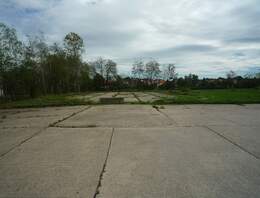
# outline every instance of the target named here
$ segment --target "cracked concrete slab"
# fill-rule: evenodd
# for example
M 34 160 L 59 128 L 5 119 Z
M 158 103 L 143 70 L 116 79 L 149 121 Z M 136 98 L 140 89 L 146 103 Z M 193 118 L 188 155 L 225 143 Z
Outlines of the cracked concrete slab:
M 30 127 L 36 128 L 34 127 L 39 128 L 39 127 L 43 128 L 48 126 L 53 123 L 63 119 L 86 108 L 86 106 L 78 106 L 74 107 L 57 107 L 39 108 L 18 110 L 14 110 L 5 112 L 1 112 L 2 118 L 1 120 L 0 118 L 0 128 L 32 128 Z
M 113 97 L 118 93 L 116 92 L 106 92 L 108 93 L 100 94 L 99 96 L 91 98 L 89 100 L 95 103 L 99 103 L 100 99 L 100 98 L 109 97 Z
M 0 160 L 0 197 L 6 198 L 11 197 L 18 197 L 22 198 L 35 197 L 86 197 L 93 198 L 99 181 L 99 175 L 102 169 L 105 160 L 110 139 L 112 133 L 112 129 L 70 129 L 50 128 L 30 140 L 11 152 Z
M 54 122 L 58 121 L 59 120 L 63 118 L 59 116 L 50 116 L 48 117 L 36 117 L 28 118 L 10 119 L 6 119 L 1 123 L 0 124 L 0 128 L 23 128 L 40 127 L 46 127 Z
M 163 127 L 168 126 L 173 124 L 167 117 L 155 110 L 152 106 L 144 105 L 107 105 L 103 106 L 94 106 L 88 110 L 78 114 L 69 119 L 66 120 L 58 124 L 57 126 L 64 127 L 123 127 L 128 127 L 132 128 L 141 127 L 150 127 L 159 126 Z
M 260 183 L 259 162 L 259 151 L 260 105 L 174 105 L 158 106 L 158 110 L 149 105 L 115 105 L 97 106 L 59 107 L 0 110 L 0 153 L 6 153 L 0 157 L 0 197 L 97 197 L 158 197 L 237 197 L 258 197 Z M 37 131 L 45 128 L 55 122 L 58 127 L 52 127 L 38 133 Z M 112 134 L 113 134 L 111 147 L 109 147 Z M 124 97 L 130 96 L 125 92 Z M 115 132 L 111 133 L 113 126 Z
M 241 113 L 246 111 L 243 108 L 243 112 L 238 105 L 229 107 L 229 111 L 225 105 L 224 106 L 208 105 L 205 106 L 201 105 L 165 105 L 164 108 L 160 109 L 160 111 L 161 111 L 167 115 L 175 122 L 180 126 L 203 126 L 207 125 L 208 126 L 213 125 L 228 126 L 232 125 L 233 126 L 237 124 L 235 119 L 232 119 L 232 116 L 237 112 Z
M 229 139 L 229 140 L 234 142 L 247 150 L 252 153 L 260 159 L 260 131 L 258 126 L 224 126 L 226 127 L 220 126 L 210 126 L 210 128 L 224 136 Z
M 69 107 L 69 106 L 67 107 L 53 107 L 37 108 L 33 108 L 15 109 L 4 109 L 0 110 L 0 115 L 6 115 L 7 118 L 12 118 L 31 117 L 38 117 L 51 116 L 64 115 L 70 114 L 76 111 L 78 111 L 86 107 L 84 106 L 73 106 Z
M 85 108 L 87 106 L 72 106 L 70 107 L 51 107 L 39 108 L 27 109 L 27 111 L 17 113 L 12 115 L 13 116 L 8 116 L 8 118 L 22 118 L 39 117 L 57 116 L 65 117 L 72 114 L 73 113 L 81 110 Z
M 259 118 L 260 112 L 260 105 L 258 104 L 249 104 L 247 105 L 222 105 L 221 108 L 217 107 L 217 105 L 211 105 L 211 109 L 213 107 L 215 107 L 213 111 L 216 111 L 216 114 L 220 115 L 224 118 L 231 121 L 232 122 L 236 124 L 234 125 L 241 126 L 260 126 L 260 116 Z
M 157 96 L 151 95 L 147 93 L 137 92 L 135 92 L 135 94 L 139 99 L 141 102 L 152 102 L 156 100 L 161 99 Z
M 87 101 L 91 99 L 105 94 L 105 93 L 100 92 L 96 92 L 94 93 L 89 93 L 84 95 L 80 95 L 72 96 L 72 98 L 76 98 L 86 100 Z
M 219 198 L 223 197 L 236 198 L 243 198 L 245 197 L 258 198 L 260 193 L 260 161 L 252 156 L 203 127 L 176 127 L 171 129 L 155 128 L 123 129 L 116 129 L 113 138 L 109 157 L 101 185 L 99 198 L 111 198 L 118 197 L 122 198 L 135 197 L 149 198 L 168 197 L 182 197 Z
M 129 103 L 138 103 L 138 99 L 135 97 L 133 93 L 129 92 L 121 92 L 117 94 L 116 97 L 123 97 L 124 98 L 124 102 Z
M 5 129 L 1 129 L 0 134 L 0 156 L 4 155 L 6 153 L 12 149 L 16 146 L 17 146 L 27 139 L 31 137 L 35 134 L 36 134 L 43 129 L 40 128 L 9 128 Z

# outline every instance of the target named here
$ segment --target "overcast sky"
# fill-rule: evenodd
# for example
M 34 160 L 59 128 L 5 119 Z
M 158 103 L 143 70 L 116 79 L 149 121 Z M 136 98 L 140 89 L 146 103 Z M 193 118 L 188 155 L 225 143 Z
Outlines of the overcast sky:
M 0 21 L 16 28 L 20 36 L 28 34 L 35 34 L 41 31 L 45 33 L 46 39 L 51 42 L 61 42 L 63 37 L 70 32 L 77 32 L 84 40 L 86 48 L 85 60 L 92 60 L 99 56 L 115 60 L 118 64 L 120 73 L 125 74 L 131 70 L 131 65 L 136 58 L 142 58 L 146 61 L 153 58 L 163 64 L 176 63 L 177 71 L 181 74 L 196 73 L 203 77 L 210 77 L 223 76 L 228 70 L 235 70 L 239 75 L 260 71 L 260 0 L 0 0 Z

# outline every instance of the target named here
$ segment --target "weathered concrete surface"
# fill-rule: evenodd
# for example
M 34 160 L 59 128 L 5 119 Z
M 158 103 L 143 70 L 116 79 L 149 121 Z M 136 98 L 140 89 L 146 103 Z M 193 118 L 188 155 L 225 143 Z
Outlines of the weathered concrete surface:
M 37 108 L 32 108 L 16 109 L 0 110 L 0 115 L 2 116 L 6 116 L 6 118 L 24 118 L 39 117 L 58 116 L 65 116 L 69 115 L 74 112 L 78 111 L 86 107 L 87 106 L 72 106 L 70 107 L 55 107 Z
M 4 110 L 0 110 L 0 197 L 94 197 L 99 181 L 103 184 L 99 187 L 100 197 L 203 197 L 207 198 L 224 197 L 259 197 L 260 175 L 260 135 L 260 105 L 172 105 L 160 106 L 157 110 L 150 105 L 120 105 L 92 106 L 89 110 L 87 106 Z M 55 122 L 58 127 L 44 129 Z M 116 128 L 113 136 L 111 147 L 109 145 L 112 136 L 112 128 Z M 132 93 L 125 93 L 121 93 L 124 97 L 130 97 Z M 101 171 L 105 162 L 107 162 L 105 171 Z M 109 152 L 108 161 L 104 160 Z M 148 95 L 140 93 L 143 97 Z
M 6 110 L 2 110 L 0 113 L 0 128 L 29 128 L 34 127 L 39 128 L 39 127 L 43 128 L 48 126 L 53 123 L 63 119 L 69 116 L 86 108 L 86 106 L 76 106 L 74 107 L 59 107 L 39 108 L 35 108 Z
M 161 97 L 175 97 L 163 93 L 151 92 L 103 92 L 104 93 L 100 92 L 96 93 L 89 93 L 85 95 L 76 96 L 72 96 L 74 97 L 95 103 L 99 104 L 100 98 L 105 97 L 124 97 L 125 104 L 126 103 L 137 103 L 141 101 L 142 102 L 153 102 L 153 101 L 161 99 Z M 136 97 L 137 95 L 137 99 Z
M 181 126 L 205 126 L 214 125 L 225 126 L 234 125 L 232 126 L 239 124 L 239 122 L 236 122 L 235 118 L 231 118 L 238 114 L 242 114 L 248 110 L 244 108 L 244 107 L 236 105 L 167 105 L 162 109 L 159 110 L 166 114 L 178 125 Z
M 35 134 L 36 134 L 43 129 L 40 128 L 9 128 L 5 129 L 1 129 L 0 132 L 0 156 L 4 155 L 6 153 L 16 146 L 17 146 L 27 139 L 31 137 Z
M 112 129 L 70 129 L 50 128 L 43 132 L 10 153 L 0 160 L 0 197 L 6 198 L 11 197 L 27 198 L 40 197 L 86 197 L 93 198 L 96 188 L 98 184 L 99 176 L 103 167 L 110 140 Z
M 0 128 L 24 128 L 41 127 L 46 127 L 52 123 L 59 120 L 62 117 L 58 116 L 50 116 L 48 117 L 38 117 L 28 118 L 10 119 L 6 119 L 1 123 L 0 124 Z
M 94 102 L 95 103 L 99 103 L 100 99 L 100 98 L 113 97 L 118 93 L 116 92 L 106 92 L 108 93 L 100 94 L 99 96 L 91 98 L 90 101 Z
M 198 111 L 199 108 L 202 113 L 209 114 L 221 117 L 226 120 L 227 120 L 231 123 L 233 123 L 236 125 L 253 126 L 251 125 L 257 126 L 255 125 L 260 126 L 260 116 L 259 118 L 260 112 L 260 108 L 259 110 L 260 105 L 254 104 L 250 104 L 246 105 L 186 105 L 190 110 L 191 111 Z
M 152 102 L 156 100 L 161 99 L 157 96 L 151 95 L 147 93 L 137 92 L 135 92 L 135 94 L 139 99 L 141 102 Z
M 260 127 L 258 126 L 240 126 L 236 125 L 238 126 L 210 126 L 210 128 L 227 138 L 231 141 L 239 145 L 245 149 L 247 151 L 253 154 L 259 158 L 260 160 Z
M 123 97 L 125 102 L 128 103 L 138 103 L 139 102 L 137 98 L 135 97 L 133 93 L 129 92 L 121 92 L 117 94 L 116 97 Z
M 76 98 L 81 99 L 88 101 L 94 98 L 105 94 L 105 93 L 100 92 L 97 92 L 93 93 L 89 93 L 85 95 L 72 96 L 72 98 Z
M 159 126 L 164 127 L 172 124 L 168 118 L 151 107 L 153 106 L 145 105 L 106 105 L 104 106 L 94 106 L 89 109 L 78 114 L 77 115 L 58 124 L 58 126 L 63 127 L 128 127 L 132 128 L 141 127 L 150 127 Z
M 14 109 L 8 110 L 1 110 L 0 113 L 1 117 L 0 122 L 0 156 L 5 154 L 15 147 L 18 146 L 23 142 L 29 139 L 42 130 L 52 124 L 58 121 L 68 117 L 76 113 L 81 111 L 87 107 L 85 106 L 76 106 L 74 107 L 62 107 L 40 108 Z
M 178 197 L 219 198 L 223 197 L 236 198 L 246 198 L 244 197 L 258 198 L 260 193 L 260 161 L 204 127 L 177 127 L 170 129 L 157 128 L 135 129 L 116 129 L 114 135 L 105 173 L 104 173 L 99 197 L 112 198 L 118 197 L 122 198 L 135 197 L 149 198 L 168 197 Z

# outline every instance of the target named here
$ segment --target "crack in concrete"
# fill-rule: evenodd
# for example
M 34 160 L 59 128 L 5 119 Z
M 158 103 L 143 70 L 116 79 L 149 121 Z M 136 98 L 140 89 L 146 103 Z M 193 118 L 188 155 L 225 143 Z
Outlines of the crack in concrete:
M 158 98 L 156 99 L 161 99 L 163 97 L 152 93 L 147 92 L 149 93 L 147 93 L 145 94 Z
M 138 97 L 136 93 L 132 93 L 135 98 L 136 98 L 138 102 L 142 103 L 143 101 Z
M 73 128 L 71 129 L 78 128 L 103 128 L 105 127 L 100 127 L 96 125 L 92 125 L 78 126 L 68 126 L 56 125 L 54 126 L 50 126 L 53 128 Z
M 244 152 L 245 152 L 250 155 L 259 160 L 260 158 L 256 155 L 243 147 L 234 141 L 228 138 L 222 134 L 220 133 L 215 130 L 214 130 L 208 126 L 204 126 L 204 128 L 206 128 L 223 139 L 232 144 Z
M 54 127 L 58 124 L 76 115 L 86 110 L 91 108 L 91 106 L 89 106 L 85 108 L 73 113 L 70 115 L 62 119 L 50 124 L 49 127 Z
M 178 123 L 165 113 L 160 110 L 158 106 L 154 105 L 152 107 L 157 110 L 157 111 L 168 119 L 171 123 L 171 124 L 178 125 Z
M 38 131 L 29 137 L 21 141 L 19 144 L 15 145 L 7 151 L 5 153 L 1 154 L 0 159 L 0 160 L 4 158 L 3 157 L 16 148 L 20 146 L 24 143 L 28 141 L 42 132 L 48 128 L 49 127 L 46 127 Z
M 102 186 L 102 182 L 106 167 L 110 152 L 112 144 L 113 135 L 114 135 L 115 128 L 112 128 L 112 131 L 109 143 L 107 152 L 105 160 L 103 166 L 102 170 L 100 174 L 98 184 L 96 188 L 95 194 L 94 194 L 93 198 L 97 198 L 97 197 L 100 193 L 100 189 Z
M 85 108 L 80 110 L 80 111 L 75 112 L 70 115 L 66 117 L 61 120 L 57 121 L 53 123 L 48 126 L 41 129 L 35 133 L 33 134 L 29 137 L 23 140 L 16 145 L 15 145 L 7 151 L 4 153 L 0 155 L 0 160 L 10 152 L 16 148 L 20 146 L 26 142 L 30 140 L 44 131 L 48 128 L 52 126 L 54 126 L 58 123 L 59 123 L 76 115 L 77 114 L 82 112 L 90 108 L 92 106 L 89 106 Z M 30 128 L 29 126 L 28 128 Z
M 38 127 L 37 127 L 33 126 L 35 127 L 27 126 L 3 126 L 5 127 L 0 127 L 0 129 L 22 129 L 35 128 L 40 128 Z

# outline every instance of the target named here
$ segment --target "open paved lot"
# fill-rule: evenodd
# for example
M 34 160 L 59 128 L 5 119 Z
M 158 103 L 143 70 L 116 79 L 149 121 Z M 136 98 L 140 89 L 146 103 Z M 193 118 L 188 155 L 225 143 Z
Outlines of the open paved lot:
M 46 198 L 63 197 L 70 197 L 129 198 L 136 197 L 141 198 L 176 197 L 217 198 L 221 197 L 238 198 L 258 198 L 260 194 L 260 105 L 169 105 L 154 107 L 150 105 L 98 105 L 94 106 L 61 107 L 25 109 L 0 110 L 0 197 L 6 198 L 11 197 L 28 198 L 42 197 Z M 124 96 L 130 101 L 138 100 L 135 93 L 113 93 L 114 98 Z M 151 93 L 138 96 L 144 100 L 159 97 Z M 96 100 L 103 94 L 100 93 L 90 98 Z
M 82 99 L 84 100 L 95 104 L 99 104 L 100 102 L 100 98 L 114 97 L 115 98 L 124 98 L 124 103 L 129 104 L 136 104 L 144 102 L 147 103 L 153 102 L 157 100 L 159 100 L 163 97 L 165 98 L 170 97 L 174 97 L 163 93 L 153 92 L 96 92 L 94 93 L 89 93 L 85 95 L 75 96 L 72 97 Z

